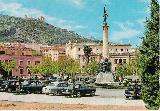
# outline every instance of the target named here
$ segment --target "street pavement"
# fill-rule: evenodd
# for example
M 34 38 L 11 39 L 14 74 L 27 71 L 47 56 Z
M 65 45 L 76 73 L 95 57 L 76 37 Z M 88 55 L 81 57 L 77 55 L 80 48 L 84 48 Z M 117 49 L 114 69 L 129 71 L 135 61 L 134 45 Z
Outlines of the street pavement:
M 126 89 L 107 89 L 101 88 L 97 88 L 96 90 L 96 94 L 98 98 L 125 98 L 124 94 L 125 90 Z
M 145 106 L 145 105 L 142 100 L 126 100 L 124 96 L 124 89 L 97 89 L 96 94 L 97 95 L 93 97 L 89 97 L 73 98 L 65 98 L 65 96 L 51 96 L 43 94 L 35 94 L 19 95 L 15 95 L 12 93 L 0 92 L 0 101 L 17 101 L 30 102 L 47 103 L 54 103 L 71 104 L 75 104 L 92 105 L 114 105 L 131 106 Z

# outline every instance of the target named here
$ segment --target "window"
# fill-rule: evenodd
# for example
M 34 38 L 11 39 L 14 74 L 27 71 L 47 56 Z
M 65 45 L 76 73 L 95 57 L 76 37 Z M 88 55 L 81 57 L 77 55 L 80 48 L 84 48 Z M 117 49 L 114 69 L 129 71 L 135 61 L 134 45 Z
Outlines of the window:
M 115 59 L 114 62 L 116 65 L 118 63 L 118 59 Z
M 117 53 L 117 48 L 116 51 Z
M 121 49 L 121 53 L 123 50 L 124 49 Z
M 127 51 L 128 53 L 128 49 L 126 49 Z
M 119 59 L 119 63 L 121 64 L 122 63 L 122 59 Z
M 20 74 L 23 74 L 23 69 L 20 69 Z
M 77 56 L 80 58 L 80 55 Z
M 126 63 L 126 59 L 123 59 L 123 63 Z
M 19 63 L 21 65 L 23 65 L 23 61 L 21 59 Z
M 41 64 L 40 63 L 40 61 L 35 61 L 35 65 Z
M 80 51 L 80 48 L 78 48 L 78 51 Z
M 31 64 L 31 61 L 29 61 L 27 62 L 28 66 Z
M 116 72 L 116 68 L 115 66 L 115 70 Z
M 5 54 L 5 51 L 0 51 L 0 54 Z
M 30 74 L 31 74 L 30 69 L 27 69 L 27 73 Z

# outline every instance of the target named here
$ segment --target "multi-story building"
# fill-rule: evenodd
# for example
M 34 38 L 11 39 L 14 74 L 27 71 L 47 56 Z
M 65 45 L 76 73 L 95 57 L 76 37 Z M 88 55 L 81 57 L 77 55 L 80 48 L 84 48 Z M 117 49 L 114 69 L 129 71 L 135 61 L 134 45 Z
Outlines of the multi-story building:
M 49 47 L 41 47 L 41 53 L 45 56 L 50 57 L 52 60 L 57 61 L 60 57 L 64 57 L 66 55 L 65 48 L 63 47 L 56 47 L 52 46 L 54 47 L 51 46 Z
M 15 68 L 12 71 L 12 76 L 20 76 L 25 77 L 30 76 L 31 73 L 29 67 L 31 65 L 36 65 L 40 64 L 41 60 L 42 60 L 42 56 L 41 55 L 37 55 L 33 54 L 33 50 L 29 48 L 24 47 L 24 45 L 22 45 L 19 43 L 14 45 L 9 47 L 10 46 L 1 46 L 0 49 L 0 61 L 6 62 L 10 61 L 14 59 L 16 62 Z
M 5 46 L 0 46 L 0 54 L 13 55 L 18 55 L 16 56 L 20 55 L 19 56 L 25 55 L 28 56 L 32 55 L 33 51 L 31 48 L 27 48 L 23 45 L 19 43 L 17 43 L 12 46 L 7 46 L 3 45 Z
M 103 44 L 99 43 L 73 43 L 69 42 L 66 46 L 66 55 L 74 59 L 79 60 L 80 60 L 81 66 L 85 65 L 85 61 L 84 50 L 83 52 L 84 45 L 90 46 L 91 49 L 92 47 L 91 57 L 90 55 L 90 60 L 95 60 L 99 62 L 103 59 L 102 52 L 103 54 Z M 130 63 L 128 62 L 132 59 L 134 59 L 135 55 L 135 49 L 130 46 L 132 45 L 128 44 L 109 44 L 109 59 L 112 64 L 112 71 L 115 71 L 117 66 L 117 64 L 122 63 Z

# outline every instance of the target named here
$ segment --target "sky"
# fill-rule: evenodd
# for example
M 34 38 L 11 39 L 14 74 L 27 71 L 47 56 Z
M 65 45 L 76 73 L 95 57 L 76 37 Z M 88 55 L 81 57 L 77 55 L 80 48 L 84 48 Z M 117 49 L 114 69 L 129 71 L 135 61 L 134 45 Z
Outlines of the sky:
M 92 36 L 96 38 L 97 39 L 102 40 L 102 34 L 103 14 L 103 8 L 106 3 L 106 8 L 109 16 L 108 16 L 107 20 L 109 27 L 109 40 L 110 42 L 119 43 L 130 43 L 135 47 L 139 46 L 141 42 L 141 37 L 143 36 L 146 17 L 149 17 L 149 4 L 150 4 L 149 0 L 0 0 L 0 14 L 9 15 L 19 17 L 23 17 L 26 15 L 30 17 L 37 18 L 40 16 L 44 16 L 46 21 L 47 22 L 55 26 L 77 32 L 77 33 L 86 37 L 90 37 Z

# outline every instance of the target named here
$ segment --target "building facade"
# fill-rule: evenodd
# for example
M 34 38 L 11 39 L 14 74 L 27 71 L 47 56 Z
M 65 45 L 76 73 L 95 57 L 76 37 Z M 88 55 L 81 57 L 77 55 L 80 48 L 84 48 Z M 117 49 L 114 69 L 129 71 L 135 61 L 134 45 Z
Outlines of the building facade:
M 29 66 L 33 65 L 37 65 L 41 63 L 42 57 L 41 55 L 34 55 L 33 52 L 35 51 L 31 50 L 33 49 L 27 48 L 23 45 L 19 43 L 17 43 L 12 46 L 1 46 L 0 49 L 0 61 L 2 62 L 6 62 L 6 63 L 10 61 L 15 60 L 16 64 L 14 69 L 12 71 L 12 76 L 17 76 L 26 77 L 30 76 L 31 72 L 30 71 Z
M 73 43 L 69 42 L 66 46 L 66 55 L 76 60 L 80 60 L 81 67 L 82 66 L 86 65 L 85 64 L 85 60 L 83 48 L 84 48 L 84 45 L 90 46 L 91 49 L 92 47 L 91 57 L 90 55 L 90 60 L 94 60 L 98 62 L 99 62 L 104 58 L 102 54 L 103 54 L 103 44 L 99 43 Z M 129 63 L 130 60 L 134 59 L 136 51 L 135 47 L 134 49 L 130 44 L 110 44 L 108 45 L 109 49 L 109 60 L 112 64 L 112 71 L 114 72 L 116 70 L 117 64 L 122 63 Z
M 52 46 L 48 47 L 41 47 L 41 52 L 44 56 L 49 57 L 53 60 L 51 61 L 56 61 L 61 57 L 65 57 L 66 53 L 66 51 L 64 47 L 57 47 Z

